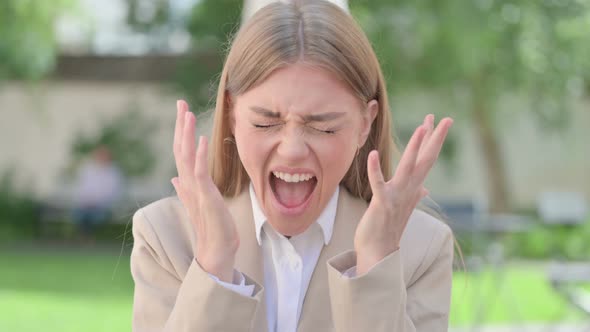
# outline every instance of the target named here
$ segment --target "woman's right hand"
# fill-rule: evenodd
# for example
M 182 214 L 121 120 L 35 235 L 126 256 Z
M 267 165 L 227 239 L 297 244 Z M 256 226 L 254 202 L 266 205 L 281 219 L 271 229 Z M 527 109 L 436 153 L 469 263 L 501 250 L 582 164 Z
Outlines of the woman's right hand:
M 171 181 L 178 195 L 188 214 L 196 234 L 196 244 L 193 248 L 195 257 L 202 269 L 225 282 L 232 282 L 235 257 L 239 244 L 239 238 L 234 221 L 225 204 L 221 194 L 213 182 L 208 170 L 207 149 L 207 137 L 201 136 L 199 140 L 198 150 L 195 146 L 195 137 L 196 117 L 189 111 L 188 104 L 180 99 L 177 103 L 177 117 L 176 121 L 173 148 L 178 177 L 174 177 Z

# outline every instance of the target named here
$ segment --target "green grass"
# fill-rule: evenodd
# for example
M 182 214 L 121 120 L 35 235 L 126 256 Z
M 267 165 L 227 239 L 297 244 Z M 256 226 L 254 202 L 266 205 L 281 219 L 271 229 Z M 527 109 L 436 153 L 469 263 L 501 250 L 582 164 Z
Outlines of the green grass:
M 111 332 L 131 330 L 133 284 L 129 271 L 129 251 L 121 255 L 115 250 L 101 251 L 62 249 L 47 250 L 34 249 L 16 250 L 0 250 L 0 311 L 2 315 L 0 322 L 0 331 L 92 332 L 105 331 Z M 571 322 L 580 320 L 584 317 L 556 294 L 544 278 L 543 269 L 539 266 L 524 266 L 520 264 L 509 267 L 502 287 L 495 286 L 494 273 L 487 271 L 476 274 L 455 273 L 450 324 L 457 326 L 471 326 L 479 309 L 482 313 L 481 318 L 484 324 L 502 324 L 532 322 L 539 323 Z
M 571 305 L 554 290 L 546 278 L 545 271 L 542 265 L 520 264 L 512 264 L 504 274 L 487 269 L 477 273 L 455 273 L 453 290 L 451 316 L 451 324 L 455 326 L 473 325 L 477 321 L 482 321 L 486 324 L 521 324 L 530 322 L 543 323 L 576 322 L 585 318 L 583 314 Z
M 0 319 L 0 331 L 48 331 L 72 332 L 131 331 L 131 319 L 133 284 L 130 274 L 128 252 L 119 258 L 118 252 L 112 252 L 96 254 L 86 250 L 76 252 L 62 250 L 52 250 L 44 252 L 34 251 L 0 253 L 0 310 L 4 319 Z

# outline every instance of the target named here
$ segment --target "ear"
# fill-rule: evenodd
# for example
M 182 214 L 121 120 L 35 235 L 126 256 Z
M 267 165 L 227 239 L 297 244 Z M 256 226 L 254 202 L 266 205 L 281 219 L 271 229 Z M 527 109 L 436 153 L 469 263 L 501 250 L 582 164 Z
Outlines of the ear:
M 359 146 L 364 146 L 369 135 L 373 123 L 379 110 L 379 104 L 377 100 L 373 99 L 368 102 L 365 110 L 361 114 L 362 118 L 362 122 L 359 140 Z

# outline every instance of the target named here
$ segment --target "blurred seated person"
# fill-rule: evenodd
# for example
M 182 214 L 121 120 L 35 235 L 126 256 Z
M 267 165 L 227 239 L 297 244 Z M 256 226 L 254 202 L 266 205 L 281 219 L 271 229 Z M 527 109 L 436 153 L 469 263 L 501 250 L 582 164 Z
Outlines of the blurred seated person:
M 82 239 L 86 241 L 93 241 L 93 236 L 96 226 L 109 220 L 112 216 L 112 210 L 115 203 L 121 196 L 123 185 L 123 176 L 118 166 L 113 162 L 111 154 L 108 147 L 101 145 L 91 152 L 90 157 L 79 167 L 74 186 L 74 206 L 73 217 L 78 228 L 78 232 Z

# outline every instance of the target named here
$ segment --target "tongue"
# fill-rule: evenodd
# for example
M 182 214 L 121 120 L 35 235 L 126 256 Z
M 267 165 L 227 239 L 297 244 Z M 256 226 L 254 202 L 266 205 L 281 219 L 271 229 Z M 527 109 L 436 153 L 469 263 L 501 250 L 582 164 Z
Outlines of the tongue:
M 287 207 L 295 207 L 300 205 L 305 202 L 305 201 L 309 195 L 313 190 L 314 186 L 314 182 L 311 180 L 294 183 L 286 182 L 280 179 L 275 178 L 275 193 L 278 201 L 282 204 Z

